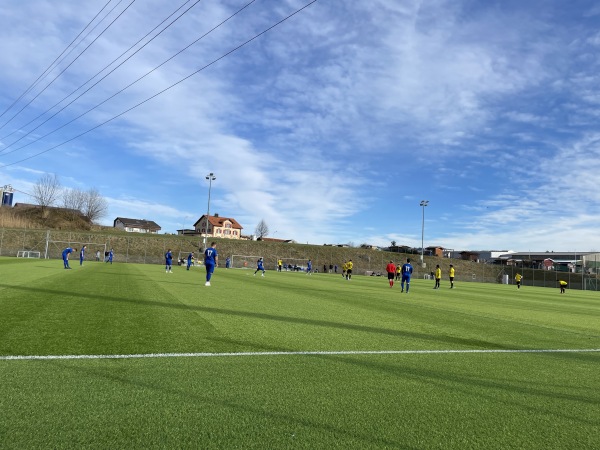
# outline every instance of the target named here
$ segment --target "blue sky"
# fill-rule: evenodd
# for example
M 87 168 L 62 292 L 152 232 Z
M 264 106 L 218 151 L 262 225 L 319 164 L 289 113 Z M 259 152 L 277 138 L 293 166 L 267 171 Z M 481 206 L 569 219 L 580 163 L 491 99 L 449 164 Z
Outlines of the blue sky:
M 332 243 L 421 245 L 422 199 L 430 200 L 425 212 L 425 244 L 461 250 L 600 251 L 600 128 L 600 5 L 592 1 L 415 1 L 381 0 L 357 1 L 320 0 L 233 53 L 224 55 L 311 1 L 257 0 L 221 26 L 207 33 L 250 1 L 111 0 L 92 25 L 100 23 L 67 58 L 0 119 L 0 185 L 8 184 L 27 193 L 43 173 L 56 173 L 65 188 L 97 188 L 110 204 L 106 225 L 117 216 L 155 220 L 165 233 L 191 226 L 207 209 L 209 171 L 217 175 L 211 191 L 211 212 L 236 218 L 250 235 L 262 218 L 270 228 L 270 236 L 315 244 Z M 108 0 L 5 0 L 0 7 L 0 113 L 25 91 L 106 4 Z M 26 125 L 77 89 L 178 9 L 196 5 L 103 81 L 44 124 L 32 130 L 59 108 Z M 100 104 L 205 34 L 204 38 L 124 91 L 63 128 L 58 128 Z M 193 76 L 126 113 L 121 113 L 196 72 Z M 55 81 L 15 117 L 11 118 L 55 77 Z M 98 38 L 99 33 L 122 12 L 121 16 Z M 32 201 L 17 192 L 16 202 Z M 119 114 L 116 119 L 74 139 Z M 67 68 L 70 62 L 89 44 L 89 48 Z

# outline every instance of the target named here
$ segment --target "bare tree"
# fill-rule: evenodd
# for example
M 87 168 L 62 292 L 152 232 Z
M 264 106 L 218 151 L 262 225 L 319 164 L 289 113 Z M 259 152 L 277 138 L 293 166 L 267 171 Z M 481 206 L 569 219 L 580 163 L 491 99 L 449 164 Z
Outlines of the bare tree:
M 60 194 L 61 188 L 59 180 L 56 174 L 51 175 L 49 174 L 44 174 L 34 186 L 32 195 L 40 207 L 43 217 L 48 206 L 52 206 L 55 202 Z
M 62 199 L 63 207 L 68 210 L 73 219 L 77 216 L 83 214 L 83 209 L 86 202 L 87 194 L 79 189 L 64 189 Z
M 258 224 L 255 229 L 255 234 L 257 238 L 257 239 L 261 239 L 269 235 L 269 228 L 265 221 L 261 219 L 261 220 Z
M 83 207 L 83 214 L 92 222 L 96 222 L 100 219 L 106 216 L 108 212 L 108 204 L 107 200 L 100 195 L 99 191 L 95 188 L 91 188 L 90 190 L 85 193 L 85 199 Z

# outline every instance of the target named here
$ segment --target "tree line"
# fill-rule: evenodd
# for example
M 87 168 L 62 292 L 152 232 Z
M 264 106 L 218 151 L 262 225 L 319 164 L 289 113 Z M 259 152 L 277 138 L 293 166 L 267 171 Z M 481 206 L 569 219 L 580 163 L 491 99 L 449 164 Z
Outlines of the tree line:
M 78 212 L 92 222 L 96 222 L 107 215 L 108 211 L 108 202 L 100 194 L 97 188 L 91 188 L 86 191 L 73 188 L 63 188 L 56 174 L 44 174 L 34 185 L 32 195 L 43 214 L 50 207 L 58 206 L 74 213 Z

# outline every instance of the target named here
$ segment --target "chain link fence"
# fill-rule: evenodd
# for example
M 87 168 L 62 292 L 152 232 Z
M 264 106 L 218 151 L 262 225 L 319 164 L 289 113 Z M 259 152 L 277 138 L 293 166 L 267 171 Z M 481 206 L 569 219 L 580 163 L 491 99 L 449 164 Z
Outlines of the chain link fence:
M 233 255 L 254 255 L 263 256 L 266 270 L 275 270 L 280 259 L 286 264 L 290 263 L 305 267 L 308 259 L 312 259 L 313 267 L 317 272 L 341 276 L 343 262 L 352 260 L 354 274 L 386 277 L 385 267 L 390 260 L 401 266 L 409 257 L 414 268 L 413 277 L 431 279 L 433 288 L 433 273 L 437 264 L 441 267 L 444 281 L 448 281 L 448 271 L 451 263 L 455 269 L 455 283 L 470 282 L 515 284 L 515 276 L 518 272 L 523 276 L 522 285 L 557 288 L 559 279 L 566 281 L 570 289 L 599 290 L 600 254 L 586 255 L 572 271 L 562 271 L 566 268 L 557 266 L 550 270 L 534 269 L 522 267 L 479 263 L 454 259 L 426 256 L 422 265 L 419 255 L 387 252 L 369 249 L 331 246 L 222 239 L 215 239 L 220 257 L 220 266 L 225 267 L 225 257 Z M 170 235 L 144 235 L 116 232 L 112 233 L 0 228 L 0 256 L 17 256 L 18 251 L 38 251 L 42 258 L 62 259 L 62 250 L 68 246 L 80 248 L 83 243 L 87 245 L 86 260 L 93 260 L 97 251 L 104 252 L 113 249 L 115 263 L 164 264 L 164 254 L 170 249 L 174 255 L 195 252 L 199 261 L 204 238 L 197 237 Z

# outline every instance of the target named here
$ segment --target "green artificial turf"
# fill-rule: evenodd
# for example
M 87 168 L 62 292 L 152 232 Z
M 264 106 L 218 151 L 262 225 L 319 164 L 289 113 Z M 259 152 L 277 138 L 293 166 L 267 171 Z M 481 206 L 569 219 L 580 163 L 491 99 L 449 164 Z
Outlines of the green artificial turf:
M 552 289 L 458 282 L 452 291 L 444 281 L 440 290 L 434 290 L 432 281 L 413 280 L 410 294 L 401 294 L 397 286 L 390 290 L 386 278 L 356 276 L 348 282 L 339 275 L 267 272 L 267 277 L 253 276 L 253 270 L 217 270 L 209 287 L 205 287 L 203 269 L 175 267 L 170 275 L 160 266 L 86 262 L 83 268 L 72 262 L 73 270 L 62 270 L 62 261 L 24 260 L 0 257 L 0 391 L 0 448 L 458 448 L 600 448 L 600 352 L 495 353 L 456 353 L 447 351 L 482 350 L 600 349 L 600 296 L 595 292 L 568 291 L 563 295 Z M 156 358 L 15 360 L 4 357 L 35 355 L 133 355 L 164 354 Z M 407 351 L 393 354 L 356 354 L 352 351 Z M 214 356 L 167 356 L 174 353 L 206 353 Z M 279 352 L 342 352 L 346 353 L 283 354 Z

